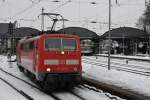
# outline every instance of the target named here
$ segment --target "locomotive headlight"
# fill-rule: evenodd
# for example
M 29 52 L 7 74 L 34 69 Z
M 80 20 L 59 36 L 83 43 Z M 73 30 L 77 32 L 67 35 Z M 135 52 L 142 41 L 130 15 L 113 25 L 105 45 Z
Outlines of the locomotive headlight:
M 65 55 L 64 51 L 61 51 L 62 56 L 64 53 Z
M 49 68 L 46 69 L 48 73 L 49 72 L 52 70 Z

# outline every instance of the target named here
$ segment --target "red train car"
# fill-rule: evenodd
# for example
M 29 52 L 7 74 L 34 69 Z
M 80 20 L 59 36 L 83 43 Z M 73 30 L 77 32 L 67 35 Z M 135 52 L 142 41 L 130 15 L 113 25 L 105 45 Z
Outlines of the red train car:
M 79 37 L 75 35 L 61 34 L 44 34 L 39 36 L 27 38 L 20 40 L 17 46 L 17 54 L 16 52 L 17 58 L 17 64 L 20 70 L 21 71 L 27 73 L 28 73 L 29 76 L 31 76 L 38 81 L 44 83 L 44 85 L 48 83 L 48 85 L 52 84 L 57 85 L 66 84 L 64 85 L 72 84 L 76 85 L 80 83 L 81 81 L 81 74 L 82 70 L 81 63 L 80 41 L 80 39 Z

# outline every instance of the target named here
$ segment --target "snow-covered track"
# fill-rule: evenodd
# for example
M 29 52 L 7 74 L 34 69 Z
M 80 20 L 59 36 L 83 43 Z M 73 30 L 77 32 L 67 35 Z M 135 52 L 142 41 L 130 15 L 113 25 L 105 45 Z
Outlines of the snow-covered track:
M 14 84 L 12 84 L 3 78 L 1 76 L 0 79 L 1 80 L 12 88 L 24 97 L 28 100 L 34 100 L 31 96 L 24 92 L 24 91 L 17 89 L 18 88 L 12 85 Z
M 87 100 L 73 91 L 69 90 L 68 92 L 74 95 L 80 99 L 83 100 Z
M 34 85 L 31 83 L 16 76 L 11 73 L 10 73 L 6 71 L 1 68 L 0 67 L 0 71 L 1 71 L 17 79 L 33 87 L 39 90 L 42 90 L 40 88 L 35 85 Z
M 124 59 L 133 60 L 140 61 L 149 62 L 150 60 L 149 59 L 145 59 L 139 58 L 132 56 L 133 57 L 123 56 L 118 56 L 112 55 L 109 57 L 117 59 Z M 94 55 L 97 57 L 108 57 L 108 55 Z
M 1 71 L 19 80 L 31 86 L 32 87 L 37 89 L 43 92 L 43 90 L 39 87 L 31 83 L 16 76 L 11 73 L 10 73 L 6 71 L 1 68 L 0 67 L 0 71 Z M 66 90 L 66 93 L 68 93 L 72 95 L 73 95 L 81 100 L 87 100 L 85 99 L 84 98 L 73 91 L 69 90 Z M 50 95 L 50 96 L 56 100 L 61 100 L 61 98 L 59 96 L 55 95 L 55 93 L 48 92 L 48 94 L 46 91 L 46 94 Z
M 1 68 L 0 67 L 0 71 L 4 72 L 6 74 L 10 75 L 12 77 L 16 78 L 16 79 L 21 81 L 31 86 L 32 87 L 37 89 L 43 92 L 43 90 L 39 87 L 31 83 L 16 76 L 11 73 L 10 73 L 6 71 Z M 69 90 L 68 90 L 65 92 L 71 94 L 69 95 L 73 95 L 78 98 L 80 99 L 78 100 L 87 100 L 85 99 L 84 98 L 73 91 Z M 49 95 L 56 100 L 60 100 L 62 99 L 58 96 L 54 94 L 56 93 L 47 92 L 49 93 L 45 93 Z
M 89 85 L 90 86 L 96 87 L 97 88 L 96 90 L 97 92 L 97 89 L 100 89 L 107 92 L 106 94 L 107 95 L 110 99 L 111 100 L 119 100 L 114 96 L 110 96 L 112 95 L 107 94 L 108 93 L 112 94 L 125 99 L 126 100 L 150 100 L 150 97 L 144 95 L 133 91 L 127 90 L 129 89 L 124 89 L 120 87 L 109 84 L 102 82 L 97 81 L 93 79 L 87 77 L 83 77 L 83 81 L 84 83 Z
M 122 71 L 128 72 L 136 74 L 138 74 L 146 76 L 150 76 L 150 71 L 149 70 L 145 71 L 137 69 L 133 69 L 127 66 L 122 65 L 123 66 L 122 67 L 118 67 L 121 66 L 121 65 L 118 64 L 115 64 L 115 65 L 111 65 L 111 69 L 116 69 Z M 100 61 L 96 61 L 89 59 L 83 59 L 82 61 L 85 63 L 98 66 L 107 68 L 108 66 L 106 62 L 105 64 Z M 116 65 L 118 65 L 120 65 L 118 66 Z
M 137 69 L 142 70 L 149 71 L 150 73 L 150 68 L 148 67 L 144 67 L 140 65 L 127 64 L 119 63 L 121 62 L 111 61 L 111 64 L 119 65 L 125 67 Z M 97 60 L 98 62 L 107 63 L 108 63 L 108 61 L 104 61 L 93 58 L 87 57 L 84 59 L 93 60 Z M 128 62 L 127 58 L 126 61 Z
M 14 75 L 13 74 L 6 71 L 1 68 L 0 67 L 0 71 L 1 71 L 19 80 L 29 85 L 34 88 L 38 89 L 38 90 L 43 92 L 43 90 L 37 86 L 32 84 L 32 83 L 29 82 L 18 77 Z M 52 93 L 48 92 L 50 93 L 46 93 L 56 100 L 62 100 L 56 96 Z
M 90 84 L 82 84 L 82 85 L 77 87 L 82 88 L 83 87 L 93 91 L 105 94 L 110 100 L 119 100 L 121 99 L 116 96 L 110 95 L 110 94 L 99 89 L 94 85 L 90 86 L 88 85 Z

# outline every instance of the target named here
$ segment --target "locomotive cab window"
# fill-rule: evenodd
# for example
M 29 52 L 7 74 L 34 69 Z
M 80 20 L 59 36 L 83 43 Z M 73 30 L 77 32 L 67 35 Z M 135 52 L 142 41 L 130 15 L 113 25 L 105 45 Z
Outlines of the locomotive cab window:
M 76 45 L 76 40 L 71 38 L 48 38 L 46 39 L 45 40 L 45 49 L 50 50 L 76 50 L 77 46 L 76 47 L 77 43 Z
M 61 43 L 60 45 L 61 41 L 59 38 L 47 38 L 45 41 L 45 48 L 49 50 L 60 50 L 61 48 Z
M 76 48 L 76 40 L 74 39 L 62 39 L 63 49 L 66 50 L 75 50 Z

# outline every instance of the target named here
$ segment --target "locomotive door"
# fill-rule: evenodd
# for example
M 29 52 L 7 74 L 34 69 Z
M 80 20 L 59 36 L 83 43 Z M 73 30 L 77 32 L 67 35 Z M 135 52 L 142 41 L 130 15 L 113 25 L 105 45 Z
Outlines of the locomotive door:
M 33 53 L 34 51 L 33 56 L 33 71 L 36 71 L 37 58 L 38 54 L 37 53 L 38 45 L 38 41 L 35 41 L 34 44 L 34 49 Z

